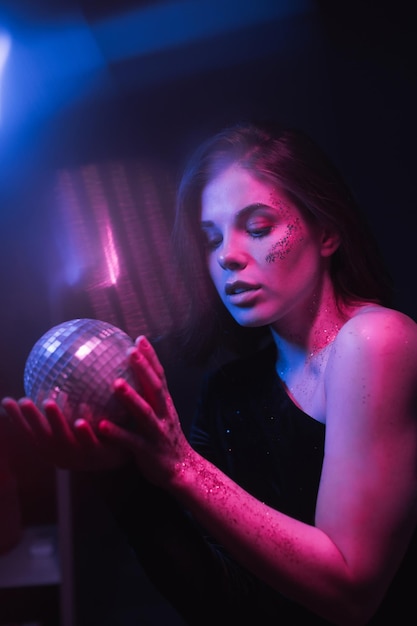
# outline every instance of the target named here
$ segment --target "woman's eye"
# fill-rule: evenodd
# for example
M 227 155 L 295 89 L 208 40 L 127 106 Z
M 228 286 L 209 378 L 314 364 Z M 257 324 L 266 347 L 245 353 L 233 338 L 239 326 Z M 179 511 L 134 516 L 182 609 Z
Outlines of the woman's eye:
M 206 249 L 211 250 L 218 248 L 220 244 L 221 246 L 222 239 L 221 237 L 217 237 L 205 235 L 205 245 Z
M 269 234 L 272 230 L 272 226 L 270 225 L 266 226 L 266 225 L 262 226 L 256 225 L 248 225 L 247 229 L 248 235 L 249 233 L 252 237 L 256 237 L 258 238 L 263 237 Z

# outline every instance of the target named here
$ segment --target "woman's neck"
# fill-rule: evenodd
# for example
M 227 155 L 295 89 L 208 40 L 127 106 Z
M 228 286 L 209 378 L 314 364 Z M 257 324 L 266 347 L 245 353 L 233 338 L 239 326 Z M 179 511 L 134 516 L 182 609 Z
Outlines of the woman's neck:
M 308 365 L 324 350 L 333 342 L 340 329 L 355 312 L 359 306 L 338 305 L 332 294 L 324 298 L 317 304 L 313 302 L 312 306 L 304 308 L 299 314 L 293 313 L 287 319 L 282 320 L 271 326 L 272 335 L 276 345 L 278 354 L 277 367 L 283 371 L 289 368 L 296 369 Z

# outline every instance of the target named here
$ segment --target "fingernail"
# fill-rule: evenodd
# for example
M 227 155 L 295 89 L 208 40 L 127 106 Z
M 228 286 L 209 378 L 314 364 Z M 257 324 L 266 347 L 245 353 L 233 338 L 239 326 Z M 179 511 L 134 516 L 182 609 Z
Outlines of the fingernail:
M 98 423 L 97 427 L 100 432 L 104 433 L 108 432 L 109 428 L 109 422 L 104 420 L 103 420 Z
M 126 389 L 126 381 L 122 378 L 118 378 L 113 382 L 113 386 L 114 390 L 121 391 L 125 391 Z

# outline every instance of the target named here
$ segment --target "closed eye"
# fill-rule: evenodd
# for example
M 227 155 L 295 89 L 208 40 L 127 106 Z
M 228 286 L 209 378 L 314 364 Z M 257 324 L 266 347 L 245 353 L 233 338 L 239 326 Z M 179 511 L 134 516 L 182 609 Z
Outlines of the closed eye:
M 222 243 L 223 239 L 222 235 L 216 230 L 202 227 L 201 231 L 203 243 L 206 249 L 210 251 L 215 249 L 219 247 Z
M 218 248 L 221 244 L 222 242 L 222 238 L 218 237 L 220 238 L 216 238 L 210 239 L 212 238 L 206 238 L 205 245 L 206 249 L 210 251 L 210 250 L 214 250 Z
M 266 227 L 256 228 L 247 228 L 247 232 L 251 237 L 256 238 L 261 238 L 266 236 L 270 234 L 274 227 L 270 226 L 264 226 Z

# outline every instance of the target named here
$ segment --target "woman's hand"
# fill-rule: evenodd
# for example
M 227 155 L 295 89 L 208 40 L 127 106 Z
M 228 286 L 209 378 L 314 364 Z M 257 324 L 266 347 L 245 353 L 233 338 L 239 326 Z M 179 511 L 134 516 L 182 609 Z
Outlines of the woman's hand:
M 7 397 L 2 400 L 2 405 L 14 427 L 45 460 L 60 468 L 75 470 L 99 470 L 115 468 L 133 458 L 143 475 L 156 485 L 166 487 L 186 460 L 191 450 L 184 434 L 168 388 L 163 368 L 152 346 L 144 336 L 140 336 L 130 352 L 129 361 L 136 378 L 138 391 L 121 378 L 114 381 L 114 394 L 129 412 L 129 429 L 117 425 L 108 419 L 94 420 L 94 427 L 89 419 L 87 406 L 81 406 L 78 419 L 71 425 L 55 401 L 49 400 L 44 402 L 42 412 L 30 398 L 15 399 Z
M 14 399 L 6 396 L 1 403 L 11 422 L 14 429 L 19 431 L 19 435 L 24 437 L 29 444 L 36 449 L 43 459 L 62 469 L 79 470 L 99 470 L 112 469 L 125 463 L 130 459 L 128 451 L 104 441 L 98 437 L 88 419 L 88 407 L 80 406 L 80 418 L 71 425 L 55 402 L 48 400 L 44 403 L 44 412 L 38 409 L 32 400 L 28 398 Z
M 136 463 L 143 475 L 157 486 L 167 487 L 171 482 L 191 452 L 191 448 L 184 434 L 168 388 L 164 371 L 152 346 L 143 335 L 136 340 L 136 345 L 130 352 L 129 361 L 137 381 L 138 392 L 123 379 L 117 379 L 114 384 L 115 395 L 128 411 L 132 423 L 130 431 L 107 420 L 102 420 L 98 426 L 99 433 L 107 440 L 124 447 L 132 453 Z

